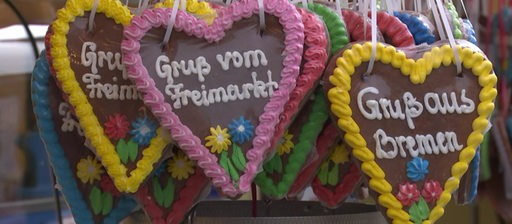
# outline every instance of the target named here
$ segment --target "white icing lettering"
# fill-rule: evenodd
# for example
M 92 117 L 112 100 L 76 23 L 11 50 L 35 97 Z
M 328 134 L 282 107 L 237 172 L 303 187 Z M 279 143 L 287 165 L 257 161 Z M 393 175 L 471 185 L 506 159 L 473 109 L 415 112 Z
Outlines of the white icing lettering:
M 437 132 L 435 135 L 435 139 L 431 134 L 425 135 L 417 134 L 414 136 L 400 136 L 392 137 L 387 135 L 384 130 L 378 129 L 373 136 L 376 143 L 376 157 L 380 159 L 393 159 L 400 155 L 400 157 L 405 158 L 408 156 L 415 157 L 422 155 L 436 154 L 434 155 L 443 154 L 448 154 L 448 153 L 462 150 L 463 146 L 458 142 L 456 133 L 450 131 L 442 132 Z
M 257 75 L 255 72 L 251 73 L 252 78 L 252 82 L 243 84 L 240 86 L 233 84 L 229 84 L 226 88 L 222 87 L 208 89 L 207 91 L 204 85 L 201 86 L 201 90 L 192 90 L 184 89 L 184 85 L 182 83 L 176 84 L 167 84 L 165 91 L 168 96 L 169 95 L 172 101 L 172 105 L 174 109 L 179 109 L 189 104 L 189 99 L 195 106 L 207 106 L 211 104 L 222 102 L 227 102 L 231 101 L 249 99 L 253 96 L 256 98 L 270 98 L 273 94 L 274 90 L 278 88 L 278 83 L 272 80 L 272 73 L 268 70 L 267 75 L 268 81 L 266 82 L 257 79 Z
M 73 118 L 71 114 L 70 107 L 67 103 L 63 102 L 61 102 L 58 107 L 58 111 L 59 115 L 63 116 L 62 119 L 63 123 L 61 126 L 61 131 L 64 132 L 72 132 L 76 130 L 78 135 L 83 136 L 84 136 L 84 134 L 83 130 L 79 124 L 79 122 Z
M 230 67 L 231 62 L 235 68 L 240 68 L 243 64 L 247 68 L 255 67 L 263 66 L 267 66 L 268 61 L 263 51 L 257 49 L 255 50 L 251 50 L 243 52 L 243 56 L 237 51 L 229 52 L 225 52 L 224 55 L 220 54 L 216 54 L 216 58 L 223 70 L 227 71 Z
M 166 55 L 160 55 L 157 59 L 155 65 L 155 70 L 158 77 L 162 78 L 166 78 L 167 84 L 174 84 L 174 78 L 178 78 L 180 75 L 180 70 L 183 75 L 190 75 L 194 74 L 198 76 L 197 77 L 199 82 L 205 82 L 205 76 L 209 74 L 211 70 L 211 66 L 207 62 L 205 57 L 201 56 L 198 57 L 194 60 L 190 60 L 170 61 Z
M 121 53 L 117 52 L 113 53 L 114 52 L 97 51 L 97 47 L 96 43 L 92 42 L 84 42 L 82 46 L 81 53 L 81 62 L 83 66 L 90 67 L 93 74 L 98 74 L 98 67 L 100 68 L 107 67 L 111 71 L 117 70 L 121 71 L 123 70 L 122 57 Z
M 82 80 L 86 86 L 89 91 L 89 98 L 94 99 L 100 99 L 104 97 L 110 100 L 131 100 L 142 99 L 142 98 L 134 85 L 122 85 L 106 83 L 100 83 L 101 76 L 97 74 L 86 73 L 82 76 Z M 113 82 L 117 82 L 117 78 L 113 78 Z

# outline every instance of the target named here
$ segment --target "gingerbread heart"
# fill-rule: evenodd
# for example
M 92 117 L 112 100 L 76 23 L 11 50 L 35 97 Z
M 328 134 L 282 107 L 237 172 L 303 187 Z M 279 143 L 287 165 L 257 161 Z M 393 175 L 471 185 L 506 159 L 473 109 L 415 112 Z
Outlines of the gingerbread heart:
M 173 157 L 162 163 L 160 167 L 153 173 L 153 177 L 136 193 L 136 197 L 151 220 L 152 223 L 160 223 L 177 224 L 181 223 L 189 211 L 204 195 L 210 191 L 210 185 L 208 179 L 204 174 L 201 168 L 197 167 L 195 163 L 188 158 L 182 151 L 175 147 L 173 150 Z
M 362 174 L 356 163 L 352 160 L 349 148 L 344 142 L 339 139 L 337 140 L 339 141 L 334 144 L 328 157 L 322 163 L 311 184 L 313 191 L 319 200 L 325 207 L 332 208 L 336 208 L 349 197 L 361 181 L 362 177 Z
M 243 0 L 219 10 L 216 18 L 209 27 L 205 23 L 182 11 L 178 11 L 170 41 L 162 46 L 165 30 L 171 14 L 171 10 L 165 9 L 146 10 L 141 16 L 134 17 L 132 24 L 125 29 L 123 45 L 124 61 L 130 77 L 144 95 L 144 100 L 182 150 L 202 168 L 215 186 L 219 188 L 228 196 L 233 197 L 250 190 L 250 185 L 259 168 L 269 152 L 271 138 L 281 133 L 275 133 L 275 127 L 292 90 L 299 72 L 304 36 L 301 18 L 294 6 L 283 0 L 264 0 L 265 30 L 261 31 L 257 14 L 259 10 L 257 1 L 247 1 Z
M 70 208 L 76 223 L 117 223 L 130 214 L 137 204 L 134 200 L 118 193 L 111 193 L 109 189 L 115 189 L 114 185 L 94 155 L 85 145 L 86 140 L 77 119 L 73 116 L 70 110 L 70 105 L 65 102 L 62 95 L 49 71 L 49 66 L 44 51 L 37 62 L 32 75 L 32 97 L 39 130 L 58 182 L 59 189 L 63 194 Z
M 48 49 L 52 59 L 52 66 L 55 70 L 55 76 L 72 107 L 84 130 L 85 136 L 90 142 L 94 151 L 120 191 L 132 193 L 137 191 L 139 187 L 155 167 L 162 161 L 165 154 L 165 147 L 170 141 L 160 129 L 155 117 L 147 110 L 138 91 L 125 74 L 120 47 L 122 38 L 123 26 L 129 23 L 132 17 L 127 7 L 123 6 L 119 1 L 109 0 L 99 2 L 94 18 L 94 23 L 89 31 L 89 21 L 94 0 L 87 1 L 68 1 L 65 7 L 59 10 L 57 18 L 52 25 L 53 33 L 50 37 Z
M 497 94 L 495 86 L 497 79 L 492 70 L 492 65 L 477 47 L 466 41 L 460 40 L 456 45 L 462 64 L 462 73 L 457 75 L 453 50 L 447 42 L 439 42 L 434 45 L 419 47 L 406 52 L 378 42 L 374 68 L 370 74 L 366 73 L 372 49 L 372 43 L 356 44 L 345 49 L 341 56 L 331 61 L 336 64 L 334 70 L 326 71 L 330 84 L 327 88 L 331 109 L 335 117 L 338 127 L 346 133 L 344 139 L 353 149 L 352 153 L 361 163 L 361 169 L 369 177 L 369 186 L 373 190 L 381 208 L 389 218 L 398 223 L 433 223 L 441 217 L 453 191 L 457 189 L 461 177 L 466 171 L 489 124 L 488 118 L 494 108 L 494 100 Z

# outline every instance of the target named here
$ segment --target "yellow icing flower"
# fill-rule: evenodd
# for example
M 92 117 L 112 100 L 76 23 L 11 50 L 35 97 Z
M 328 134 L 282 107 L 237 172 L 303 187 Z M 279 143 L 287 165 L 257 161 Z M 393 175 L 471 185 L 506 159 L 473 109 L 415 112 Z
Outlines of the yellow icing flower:
M 96 180 L 100 180 L 100 175 L 104 172 L 97 160 L 91 156 L 87 156 L 87 158 L 85 159 L 80 159 L 79 163 L 77 165 L 77 175 L 80 180 L 85 184 L 87 183 L 92 184 Z
M 279 156 L 280 156 L 286 153 L 287 154 L 289 154 L 292 148 L 294 148 L 294 144 L 292 141 L 293 135 L 286 131 L 281 139 L 280 143 L 277 149 L 277 152 Z
M 330 158 L 331 161 L 336 164 L 343 164 L 349 161 L 349 151 L 344 144 L 338 144 L 335 148 L 333 152 L 331 153 Z
M 222 129 L 218 124 L 215 129 L 211 126 L 210 131 L 211 135 L 206 137 L 206 141 L 207 141 L 205 145 L 208 147 L 211 147 L 211 152 L 214 153 L 219 153 L 219 154 L 223 151 L 227 151 L 229 146 L 231 145 L 230 135 L 228 133 L 228 129 L 226 128 Z
M 171 175 L 174 179 L 175 178 L 179 180 L 186 179 L 195 172 L 194 168 L 194 164 L 184 153 L 180 152 L 179 151 L 173 158 L 168 161 L 168 165 L 167 170 Z

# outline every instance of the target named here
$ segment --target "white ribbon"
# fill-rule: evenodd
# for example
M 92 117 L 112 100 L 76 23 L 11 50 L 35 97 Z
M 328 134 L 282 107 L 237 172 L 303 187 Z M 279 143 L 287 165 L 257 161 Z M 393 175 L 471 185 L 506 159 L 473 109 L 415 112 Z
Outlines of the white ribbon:
M 88 32 L 92 32 L 93 28 L 93 26 L 95 15 L 98 7 L 99 1 L 100 0 L 95 0 L 93 4 L 92 9 L 91 9 L 89 18 L 88 23 Z
M 368 65 L 366 75 L 370 75 L 373 69 L 376 56 L 377 34 L 377 19 L 376 0 L 371 0 L 371 42 L 372 50 L 370 59 Z
M 341 10 L 341 5 L 340 0 L 335 0 L 336 8 L 336 12 L 339 13 L 337 14 L 341 16 L 342 15 Z
M 446 13 L 444 13 L 444 9 L 441 0 L 436 0 L 437 5 L 437 9 L 439 10 L 444 27 L 445 27 L 449 42 L 454 54 L 455 61 L 457 69 L 457 74 L 461 74 L 462 71 L 461 62 L 460 56 L 458 51 L 456 47 L 455 39 L 452 32 L 450 25 L 450 24 L 447 18 Z
M 304 9 L 309 10 L 308 5 L 308 0 L 301 0 L 302 6 Z
M 162 46 L 167 46 L 168 43 L 174 26 L 178 9 L 178 7 L 180 0 L 174 0 L 173 9 L 172 7 L 171 15 L 168 22 L 166 31 L 162 42 Z
M 429 0 L 429 3 L 430 1 L 432 7 L 431 7 L 434 17 L 434 21 L 435 21 L 438 32 L 439 35 L 442 40 L 446 39 L 446 35 L 445 35 L 443 27 L 441 21 L 438 9 L 433 6 L 436 5 L 435 0 Z
M 264 5 L 263 0 L 258 0 L 259 14 L 260 25 L 260 29 L 262 32 L 265 28 L 265 17 L 264 13 L 265 13 L 264 9 Z

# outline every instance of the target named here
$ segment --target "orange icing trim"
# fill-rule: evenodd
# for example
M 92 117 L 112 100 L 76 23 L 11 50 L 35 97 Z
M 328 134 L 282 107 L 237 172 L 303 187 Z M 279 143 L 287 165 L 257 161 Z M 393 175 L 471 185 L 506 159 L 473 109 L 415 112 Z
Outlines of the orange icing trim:
M 342 57 L 336 58 L 336 66 L 333 72 L 329 77 L 330 82 L 335 86 L 328 91 L 328 98 L 331 103 L 331 110 L 338 119 L 337 123 L 339 127 L 346 132 L 345 140 L 353 149 L 354 156 L 362 162 L 361 169 L 370 178 L 369 185 L 373 190 L 379 193 L 378 203 L 387 209 L 386 214 L 391 218 L 393 223 L 411 223 L 409 214 L 402 209 L 402 205 L 392 193 L 392 186 L 385 178 L 385 174 L 375 161 L 375 155 L 367 148 L 367 144 L 364 138 L 360 133 L 360 128 L 352 118 L 352 111 L 349 106 L 350 100 L 351 79 L 356 67 L 370 60 L 372 48 L 371 42 L 366 42 L 362 44 L 356 44 L 344 51 Z M 494 100 L 497 94 L 496 88 L 497 78 L 492 69 L 492 64 L 484 55 L 469 48 L 456 45 L 461 57 L 462 65 L 467 69 L 471 69 L 472 73 L 477 76 L 479 84 L 482 88 L 479 95 L 480 103 L 477 108 L 478 116 L 472 123 L 473 130 L 468 137 L 465 148 L 460 151 L 459 160 L 451 167 L 451 176 L 444 184 L 444 189 L 439 199 L 433 207 L 427 220 L 423 221 L 423 224 L 431 224 L 438 220 L 444 213 L 444 208 L 451 199 L 451 193 L 458 188 L 460 179 L 467 169 L 476 152 L 476 149 L 483 140 L 483 134 L 487 129 L 489 122 L 488 118 L 494 109 Z M 407 58 L 405 54 L 393 47 L 377 43 L 376 61 L 386 64 L 390 64 L 395 68 L 400 69 L 404 76 L 409 76 L 411 83 L 416 84 L 423 83 L 432 70 L 438 68 L 442 65 L 446 66 L 455 63 L 452 49 L 449 44 L 433 48 L 424 54 L 422 58 L 416 60 Z

